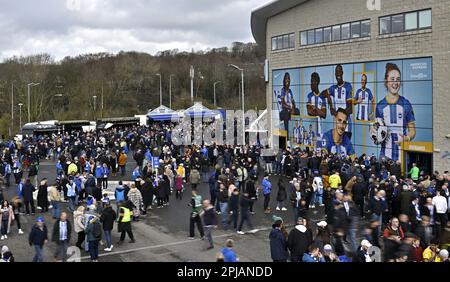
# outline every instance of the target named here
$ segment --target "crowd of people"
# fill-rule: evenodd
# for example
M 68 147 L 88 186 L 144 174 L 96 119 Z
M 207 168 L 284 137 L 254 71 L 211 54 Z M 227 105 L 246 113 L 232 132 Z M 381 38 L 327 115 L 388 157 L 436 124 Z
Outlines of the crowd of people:
M 67 261 L 67 249 L 72 241 L 72 233 L 77 236 L 75 245 L 82 250 L 88 251 L 92 261 L 98 261 L 99 245 L 105 245 L 104 252 L 113 250 L 112 231 L 116 224 L 121 235 L 117 244 L 122 244 L 127 234 L 131 243 L 136 242 L 132 229 L 133 224 L 154 208 L 168 208 L 170 200 L 181 201 L 187 189 L 190 193 L 189 238 L 194 239 L 196 226 L 201 238 L 207 238 L 207 249 L 214 249 L 213 234 L 215 229 L 233 230 L 239 235 L 259 232 L 252 223 L 256 201 L 263 201 L 263 213 L 267 216 L 281 213 L 286 220 L 275 216 L 270 236 L 270 253 L 273 261 L 437 261 L 448 261 L 448 250 L 450 243 L 448 172 L 431 174 L 420 170 L 415 164 L 409 173 L 402 174 L 401 163 L 366 155 L 356 158 L 299 148 L 281 150 L 274 156 L 261 156 L 261 148 L 257 146 L 206 145 L 202 146 L 175 146 L 171 141 L 172 126 L 168 124 L 155 124 L 148 126 L 134 126 L 87 132 L 77 131 L 39 135 L 1 143 L 0 172 L 0 191 L 1 240 L 7 240 L 12 224 L 16 222 L 19 235 L 24 234 L 20 221 L 20 216 L 51 212 L 54 222 L 48 230 L 43 214 L 39 214 L 28 236 L 29 242 L 35 249 L 34 261 L 43 261 L 43 246 L 48 243 L 48 232 L 52 232 L 50 240 L 56 245 L 55 260 Z M 55 179 L 39 178 L 39 163 L 44 159 L 55 162 Z M 237 256 L 230 239 L 217 256 L 217 261 L 237 261 Z M 203 197 L 197 190 L 203 182 L 209 186 L 209 197 Z M 311 210 L 323 213 L 323 220 L 317 223 L 311 219 Z M 2 260 L 13 261 L 12 252 L 5 245 Z M 2 189 L 17 189 L 13 198 L 6 200 Z M 130 162 L 134 164 L 130 180 L 126 177 Z M 116 188 L 110 185 L 111 178 L 121 180 Z

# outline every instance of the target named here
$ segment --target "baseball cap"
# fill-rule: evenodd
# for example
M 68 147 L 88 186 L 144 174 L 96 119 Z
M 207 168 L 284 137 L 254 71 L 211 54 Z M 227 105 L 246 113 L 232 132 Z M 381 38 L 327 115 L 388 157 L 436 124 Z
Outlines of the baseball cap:
M 36 222 L 40 222 L 43 223 L 44 222 L 44 218 L 42 217 L 38 217 L 36 221 Z
M 273 222 L 280 221 L 278 220 L 282 221 L 284 220 L 280 217 L 275 215 L 273 215 L 272 218 Z
M 368 247 L 368 248 L 372 247 L 372 244 L 367 240 L 362 240 L 361 242 L 361 246 Z
M 305 219 L 302 217 L 298 217 L 297 220 L 297 222 L 302 221 Z
M 318 226 L 323 228 L 327 226 L 327 222 L 323 221 L 319 221 L 321 222 L 317 223 L 317 227 Z
M 326 244 L 323 248 L 325 252 L 332 252 L 333 250 L 332 246 L 330 244 Z

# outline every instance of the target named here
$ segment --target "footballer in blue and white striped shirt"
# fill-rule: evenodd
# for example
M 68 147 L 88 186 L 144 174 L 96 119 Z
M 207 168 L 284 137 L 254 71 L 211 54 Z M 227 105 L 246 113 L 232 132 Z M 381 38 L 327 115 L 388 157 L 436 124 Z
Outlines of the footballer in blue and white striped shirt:
M 335 116 L 339 108 L 343 109 L 347 112 L 348 118 L 347 126 L 346 131 L 351 139 L 352 125 L 353 99 L 353 88 L 351 83 L 343 81 L 343 77 L 344 73 L 342 65 L 338 64 L 335 69 L 335 76 L 337 83 L 336 85 L 333 85 L 328 89 L 324 91 L 324 94 L 327 99 L 330 109 L 331 115 Z
M 361 77 L 361 89 L 357 90 L 356 94 L 354 98 L 354 103 L 357 107 L 356 120 L 361 120 L 365 121 L 372 120 L 375 112 L 375 100 L 373 96 L 372 92 L 367 86 L 367 75 L 363 74 Z
M 376 118 L 382 118 L 388 128 L 389 132 L 388 138 L 382 143 L 380 155 L 387 157 L 395 161 L 400 159 L 401 142 L 411 142 L 416 137 L 415 119 L 414 112 L 411 103 L 404 97 L 399 94 L 401 86 L 401 72 L 397 65 L 392 63 L 387 63 L 385 75 L 385 83 L 388 93 L 376 106 Z

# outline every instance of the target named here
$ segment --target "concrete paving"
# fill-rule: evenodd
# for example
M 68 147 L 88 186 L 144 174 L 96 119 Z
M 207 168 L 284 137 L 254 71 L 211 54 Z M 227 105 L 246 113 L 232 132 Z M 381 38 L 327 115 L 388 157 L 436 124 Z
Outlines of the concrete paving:
M 197 240 L 188 240 L 190 208 L 188 204 L 190 200 L 190 188 L 187 188 L 182 200 L 176 200 L 173 194 L 170 198 L 170 205 L 160 209 L 152 208 L 146 217 L 142 217 L 140 221 L 132 224 L 133 232 L 137 242 L 133 244 L 128 243 L 128 237 L 123 245 L 117 246 L 119 235 L 116 224 L 112 234 L 114 247 L 112 253 L 103 252 L 104 246 L 100 246 L 100 256 L 99 261 L 110 262 L 136 262 L 140 261 L 153 262 L 214 261 L 216 254 L 224 246 L 226 239 L 231 238 L 235 240 L 235 248 L 241 261 L 256 262 L 271 261 L 268 235 L 271 228 L 273 215 L 281 216 L 288 225 L 293 225 L 293 210 L 286 202 L 287 211 L 275 211 L 277 187 L 274 187 L 273 194 L 270 205 L 273 211 L 271 214 L 263 214 L 263 200 L 259 199 L 255 204 L 256 214 L 252 216 L 252 225 L 261 230 L 254 234 L 239 235 L 232 231 L 224 231 L 221 226 L 213 232 L 215 248 L 211 250 L 206 250 L 207 242 L 199 239 L 198 231 L 196 230 Z M 29 216 L 21 216 L 22 229 L 26 233 L 20 236 L 14 222 L 7 240 L 0 241 L 0 245 L 7 245 L 13 253 L 17 261 L 32 261 L 34 254 L 34 249 L 28 245 L 28 235 L 36 219 L 40 215 L 44 216 L 50 235 L 52 230 L 54 221 L 51 217 L 51 212 L 44 214 L 39 213 Z M 55 163 L 47 161 L 42 161 L 40 167 L 39 179 L 46 177 L 50 184 L 55 178 Z M 73 246 L 69 251 L 69 260 L 76 261 L 89 261 L 89 254 Z M 55 249 L 55 243 L 49 242 L 44 248 L 44 261 L 54 261 L 53 256 Z M 203 183 L 197 188 L 204 199 L 209 199 L 209 189 L 207 183 Z M 311 219 L 316 222 L 323 219 L 323 209 L 318 209 L 310 212 Z M 16 195 L 16 186 L 5 189 L 4 193 L 7 199 Z M 132 169 L 136 166 L 134 162 L 129 161 L 127 165 L 127 175 L 123 180 L 129 181 Z M 113 181 L 118 181 L 120 177 L 111 178 L 109 190 L 114 191 Z M 76 240 L 76 234 L 72 233 L 72 246 Z M 272 183 L 276 183 L 278 176 L 272 176 Z M 67 211 L 67 204 L 63 204 L 62 211 Z M 73 217 L 70 213 L 69 220 L 73 223 Z

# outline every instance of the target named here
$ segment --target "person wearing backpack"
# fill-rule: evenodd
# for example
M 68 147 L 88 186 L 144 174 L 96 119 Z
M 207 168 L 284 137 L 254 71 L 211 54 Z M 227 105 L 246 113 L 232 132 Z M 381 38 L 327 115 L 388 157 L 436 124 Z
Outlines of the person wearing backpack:
M 100 239 L 101 241 L 102 235 L 102 227 L 98 217 L 96 216 L 91 216 L 88 224 L 85 230 L 86 236 L 89 246 L 89 250 L 91 261 L 92 262 L 98 262 L 99 244 Z
M 71 238 L 71 234 L 72 228 L 70 222 L 67 218 L 67 214 L 64 212 L 62 212 L 60 218 L 61 219 L 56 220 L 53 229 L 52 237 L 52 241 L 56 243 L 57 247 L 54 256 L 55 261 L 58 261 L 60 253 L 62 253 L 61 261 L 65 262 L 67 258 L 67 251 L 69 243 Z

